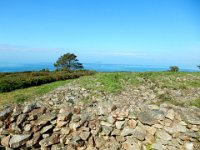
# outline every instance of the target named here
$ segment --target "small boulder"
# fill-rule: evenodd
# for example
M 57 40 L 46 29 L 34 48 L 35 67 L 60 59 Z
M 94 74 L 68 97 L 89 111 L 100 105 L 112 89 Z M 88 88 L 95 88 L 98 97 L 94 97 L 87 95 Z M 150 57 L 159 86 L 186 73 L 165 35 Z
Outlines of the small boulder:
M 22 135 L 13 135 L 11 139 L 10 140 L 9 144 L 11 148 L 18 148 L 25 144 L 26 142 L 27 141 L 28 141 L 29 137 L 30 139 L 31 134 L 26 134 Z

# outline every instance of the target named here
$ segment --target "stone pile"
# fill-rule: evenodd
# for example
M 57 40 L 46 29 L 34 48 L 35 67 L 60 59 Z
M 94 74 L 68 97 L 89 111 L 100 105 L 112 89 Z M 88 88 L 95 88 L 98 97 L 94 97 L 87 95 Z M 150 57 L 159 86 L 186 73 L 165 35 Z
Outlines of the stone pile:
M 159 106 L 145 104 L 138 106 L 123 106 L 111 104 L 107 105 L 99 104 L 85 106 L 81 105 L 61 105 L 55 109 L 47 107 L 40 102 L 33 102 L 28 104 L 11 106 L 0 110 L 0 140 L 3 150 L 3 147 L 8 150 L 17 149 L 31 149 L 54 150 L 200 150 L 200 109 L 196 108 L 186 108 L 170 105 L 163 104 Z

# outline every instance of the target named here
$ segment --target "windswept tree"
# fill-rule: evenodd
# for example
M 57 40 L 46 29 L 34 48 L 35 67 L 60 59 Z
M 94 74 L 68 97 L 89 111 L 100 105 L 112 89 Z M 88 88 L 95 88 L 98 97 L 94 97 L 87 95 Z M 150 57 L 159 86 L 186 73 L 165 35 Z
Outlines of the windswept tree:
M 78 70 L 83 69 L 83 67 L 82 63 L 78 62 L 80 61 L 78 60 L 76 55 L 72 53 L 67 53 L 63 55 L 56 61 L 57 62 L 53 65 L 58 69 L 56 70 Z
M 179 67 L 177 66 L 170 66 L 170 70 L 168 71 L 174 72 L 178 72 L 179 71 Z
M 196 66 L 200 69 L 200 65 Z

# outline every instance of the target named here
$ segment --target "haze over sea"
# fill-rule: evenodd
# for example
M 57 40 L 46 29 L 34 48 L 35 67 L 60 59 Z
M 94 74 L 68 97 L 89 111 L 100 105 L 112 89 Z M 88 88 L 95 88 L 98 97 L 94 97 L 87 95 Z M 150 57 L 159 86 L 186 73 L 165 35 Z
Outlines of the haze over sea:
M 165 71 L 169 70 L 169 67 L 165 66 L 147 65 L 140 65 L 122 64 L 110 64 L 92 63 L 83 63 L 85 69 L 98 71 L 99 72 L 111 72 L 120 71 L 133 72 L 137 72 L 156 71 Z M 22 64 L 14 65 L 0 66 L 0 72 L 13 72 L 32 71 L 39 71 L 39 70 L 47 68 L 52 71 L 55 70 L 54 65 L 53 67 L 52 63 L 41 63 L 39 64 Z M 189 68 L 183 68 L 185 67 L 179 69 L 182 71 L 194 72 L 199 70 L 194 68 L 193 69 Z

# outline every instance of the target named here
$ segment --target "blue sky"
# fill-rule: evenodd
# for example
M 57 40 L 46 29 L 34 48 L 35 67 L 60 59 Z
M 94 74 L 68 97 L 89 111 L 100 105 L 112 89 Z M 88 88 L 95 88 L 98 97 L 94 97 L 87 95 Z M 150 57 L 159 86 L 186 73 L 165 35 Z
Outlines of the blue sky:
M 81 62 L 93 63 L 154 65 L 166 66 L 175 65 L 183 66 L 189 68 L 195 68 L 200 62 L 200 0 L 57 0 L 0 0 L 0 64 L 5 66 L 10 64 L 48 62 L 55 62 L 58 57 L 64 53 L 71 52 L 77 54 Z

